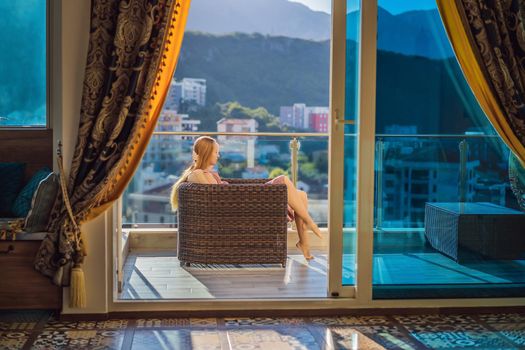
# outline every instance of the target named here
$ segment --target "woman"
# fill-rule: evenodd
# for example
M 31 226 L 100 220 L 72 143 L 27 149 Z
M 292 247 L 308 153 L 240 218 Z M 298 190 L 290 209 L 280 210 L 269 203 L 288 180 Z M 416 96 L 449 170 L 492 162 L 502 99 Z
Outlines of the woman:
M 227 181 L 222 181 L 220 177 L 213 169 L 216 164 L 219 157 L 219 145 L 215 139 L 207 136 L 203 136 L 196 139 L 193 146 L 193 162 L 191 166 L 185 170 L 183 174 L 175 184 L 172 189 L 171 198 L 172 207 L 174 211 L 178 208 L 178 198 L 177 194 L 179 185 L 183 182 L 189 182 L 205 184 L 227 184 Z M 308 212 L 308 202 L 306 192 L 297 190 L 288 177 L 281 175 L 266 183 L 269 184 L 285 184 L 287 188 L 288 204 L 291 210 L 289 208 L 289 220 L 295 220 L 299 237 L 296 247 L 301 251 L 307 260 L 314 259 L 309 250 L 309 244 L 307 232 L 307 228 L 311 229 L 316 235 L 322 238 L 320 231 Z

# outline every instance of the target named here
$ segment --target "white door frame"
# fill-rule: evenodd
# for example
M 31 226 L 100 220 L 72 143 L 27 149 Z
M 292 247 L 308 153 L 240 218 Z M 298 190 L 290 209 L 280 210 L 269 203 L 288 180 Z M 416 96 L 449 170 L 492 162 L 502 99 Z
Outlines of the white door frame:
M 343 225 L 344 191 L 343 181 L 344 175 L 344 138 L 345 124 L 353 121 L 345 121 L 346 35 L 346 0 L 333 0 L 332 7 L 331 73 L 330 100 L 331 121 L 329 153 L 330 157 L 329 174 L 329 236 L 330 234 L 328 297 L 356 298 L 365 305 L 372 301 L 373 224 L 374 216 L 374 170 L 375 148 L 375 106 L 377 27 L 377 1 L 361 1 L 360 7 L 359 56 L 358 62 L 357 117 L 357 161 L 356 229 L 357 237 L 355 285 L 342 286 L 343 248 Z
M 309 309 L 344 310 L 365 308 L 423 308 L 448 307 L 508 307 L 525 304 L 525 298 L 428 299 L 372 300 L 373 222 L 375 134 L 375 117 L 377 1 L 361 0 L 361 18 L 359 70 L 358 133 L 357 216 L 357 255 L 356 286 L 342 288 L 342 261 L 343 183 L 344 169 L 342 165 L 344 132 L 335 128 L 335 117 L 343 118 L 344 114 L 346 47 L 346 0 L 332 0 L 332 34 L 330 102 L 331 120 L 330 151 L 330 175 L 329 203 L 330 213 L 329 219 L 330 245 L 329 260 L 330 264 L 328 294 L 333 291 L 339 293 L 339 298 L 316 299 L 258 300 L 239 299 L 223 300 L 161 300 L 153 302 L 149 300 L 117 300 L 116 256 L 118 231 L 105 237 L 109 248 L 108 259 L 114 259 L 112 273 L 108 273 L 108 285 L 113 287 L 113 298 L 109 297 L 109 312 L 170 311 L 203 311 L 210 312 L 216 310 L 270 310 L 275 309 L 286 310 Z M 110 216 L 113 220 L 109 226 L 115 228 L 121 227 L 121 222 L 118 217 Z M 118 216 L 122 214 L 119 207 Z M 334 60 L 336 54 L 339 60 Z
M 342 191 L 344 182 L 344 123 L 339 122 L 344 119 L 346 70 L 346 0 L 332 0 L 332 22 L 330 78 L 330 114 L 331 118 L 329 144 L 329 205 L 328 214 L 329 249 L 328 256 L 329 265 L 327 297 L 355 297 L 355 286 L 342 286 L 343 234 L 343 208 L 344 196 Z

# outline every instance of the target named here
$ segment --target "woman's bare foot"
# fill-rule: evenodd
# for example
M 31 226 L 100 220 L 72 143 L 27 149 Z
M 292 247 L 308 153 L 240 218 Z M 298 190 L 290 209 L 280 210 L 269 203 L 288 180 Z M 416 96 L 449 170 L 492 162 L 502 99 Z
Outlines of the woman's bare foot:
M 311 255 L 308 248 L 303 247 L 299 241 L 298 243 L 297 241 L 296 246 L 302 253 L 306 260 L 311 260 L 315 257 Z

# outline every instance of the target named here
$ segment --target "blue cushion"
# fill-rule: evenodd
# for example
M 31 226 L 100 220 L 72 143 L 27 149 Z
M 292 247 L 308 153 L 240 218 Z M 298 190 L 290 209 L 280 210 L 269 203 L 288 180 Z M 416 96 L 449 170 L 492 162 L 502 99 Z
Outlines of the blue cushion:
M 29 181 L 22 189 L 19 193 L 14 202 L 11 208 L 11 212 L 17 217 L 25 217 L 29 211 L 31 207 L 31 201 L 36 190 L 40 182 L 48 176 L 52 171 L 52 170 L 47 167 L 44 167 L 36 172 Z
M 41 181 L 33 197 L 31 208 L 26 218 L 24 226 L 24 231 L 28 233 L 41 232 L 46 230 L 52 208 L 60 187 L 59 182 L 59 176 L 55 173 L 50 173 L 45 179 Z
M 7 163 L 0 163 L 0 217 L 12 217 L 14 213 L 11 213 L 11 207 L 17 196 L 23 184 L 25 168 L 26 167 L 25 163 L 16 163 L 11 162 Z

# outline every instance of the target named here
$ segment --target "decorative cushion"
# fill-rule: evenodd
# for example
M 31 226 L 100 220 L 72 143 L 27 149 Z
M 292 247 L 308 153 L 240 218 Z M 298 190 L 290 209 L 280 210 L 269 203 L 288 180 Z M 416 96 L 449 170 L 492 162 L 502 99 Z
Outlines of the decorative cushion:
M 24 163 L 16 163 L 10 162 L 8 163 L 0 163 L 0 217 L 12 217 L 11 207 L 17 196 L 23 184 L 24 175 L 26 164 Z
M 48 176 L 52 171 L 49 167 L 44 167 L 36 172 L 29 181 L 22 189 L 16 198 L 11 208 L 11 212 L 17 217 L 24 218 L 26 217 L 31 207 L 31 202 L 34 194 L 40 182 Z
M 50 214 L 59 189 L 59 176 L 55 173 L 50 173 L 45 179 L 41 181 L 33 196 L 30 210 L 25 220 L 24 231 L 30 233 L 42 231 L 46 230 Z

